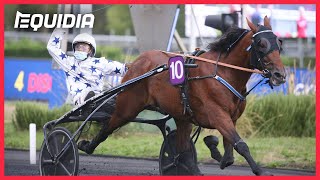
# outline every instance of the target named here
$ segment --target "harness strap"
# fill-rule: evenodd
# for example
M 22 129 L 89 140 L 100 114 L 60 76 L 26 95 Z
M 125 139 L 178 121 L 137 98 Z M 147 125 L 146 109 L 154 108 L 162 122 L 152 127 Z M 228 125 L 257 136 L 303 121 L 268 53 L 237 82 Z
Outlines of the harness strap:
M 193 113 L 191 109 L 189 104 L 188 99 L 187 92 L 186 94 L 187 88 L 186 89 L 185 84 L 181 85 L 179 85 L 181 94 L 182 101 L 183 107 L 183 114 L 187 114 L 185 113 L 188 112 L 188 114 L 192 116 Z
M 216 64 L 227 67 L 234 69 L 235 69 L 248 72 L 262 74 L 263 72 L 259 70 L 255 69 L 250 69 L 246 68 L 233 65 L 221 62 L 216 62 L 218 61 L 211 60 L 204 58 L 188 55 L 175 53 L 171 52 L 169 52 L 158 50 L 161 52 L 166 54 L 170 54 L 180 56 L 187 57 L 195 59 L 206 62 L 214 64 L 218 63 Z
M 259 84 L 265 79 L 263 79 L 259 82 L 252 88 L 248 91 L 247 91 L 245 95 L 243 95 L 240 93 L 231 85 L 221 77 L 217 75 L 218 64 L 221 56 L 221 53 L 219 53 L 217 61 L 215 61 L 215 68 L 213 74 L 205 76 L 201 76 L 191 77 L 186 76 L 188 80 L 197 80 L 209 78 L 215 78 L 217 80 L 226 87 L 235 95 L 241 100 L 239 101 L 243 101 L 245 100 L 247 95 Z
M 214 72 L 213 75 L 215 76 L 217 73 L 218 68 L 218 64 L 220 60 L 221 56 L 221 51 L 218 56 L 218 58 L 215 64 Z
M 188 82 L 189 72 L 187 68 L 186 67 L 185 74 L 186 80 L 182 83 L 184 84 L 179 85 L 181 94 L 182 101 L 183 107 L 183 114 L 186 114 L 186 112 L 191 116 L 193 116 L 193 112 L 191 108 L 189 103 L 188 88 Z M 197 48 L 192 54 L 194 56 L 199 56 L 205 52 L 204 50 L 201 50 Z M 187 58 L 186 61 L 187 64 L 193 64 L 195 60 L 196 59 L 191 58 Z
M 214 78 L 224 85 L 225 86 L 232 92 L 242 101 L 246 99 L 246 96 L 248 96 L 250 92 L 258 86 L 265 78 L 265 77 L 262 79 L 256 84 L 248 91 L 243 95 L 233 88 L 232 85 L 231 85 L 226 81 L 224 79 L 217 75 L 208 75 L 206 76 L 201 76 L 191 77 L 187 79 L 190 80 L 199 80 L 209 78 Z
M 191 77 L 187 79 L 191 81 L 192 80 L 199 80 L 208 78 L 212 78 L 215 76 L 213 75 L 209 75 L 205 76 L 201 76 Z
M 226 81 L 222 78 L 219 76 L 217 74 L 214 78 L 224 85 L 226 87 L 235 95 L 242 101 L 246 100 L 244 99 L 246 98 L 234 88 Z
M 242 101 L 246 100 L 245 99 L 245 97 L 243 96 L 234 88 L 226 81 L 224 79 L 217 75 L 218 65 L 221 55 L 221 51 L 218 56 L 217 61 L 214 62 L 216 62 L 215 65 L 214 71 L 212 75 L 202 76 L 200 76 L 188 78 L 188 80 L 196 80 L 208 78 L 214 78 L 224 85 L 226 87 Z M 230 47 L 232 47 L 231 45 Z

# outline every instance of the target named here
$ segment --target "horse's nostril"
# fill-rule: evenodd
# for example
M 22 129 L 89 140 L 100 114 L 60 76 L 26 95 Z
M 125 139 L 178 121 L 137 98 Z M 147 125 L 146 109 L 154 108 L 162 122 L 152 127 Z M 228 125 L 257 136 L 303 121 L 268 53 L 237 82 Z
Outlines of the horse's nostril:
M 274 72 L 273 74 L 275 78 L 276 79 L 282 82 L 285 82 L 286 81 L 285 74 L 284 75 L 278 72 Z
M 279 72 L 275 72 L 274 75 L 278 78 L 282 78 L 282 76 Z

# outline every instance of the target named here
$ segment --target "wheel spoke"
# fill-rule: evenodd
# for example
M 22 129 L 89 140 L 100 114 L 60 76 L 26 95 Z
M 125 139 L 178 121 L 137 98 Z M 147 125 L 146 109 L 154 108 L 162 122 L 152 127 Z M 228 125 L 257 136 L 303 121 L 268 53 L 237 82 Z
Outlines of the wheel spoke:
M 57 175 L 57 166 L 54 166 L 54 174 L 52 175 Z
M 60 162 L 58 163 L 66 173 L 70 176 L 72 176 L 72 175 L 66 167 Z
M 163 172 L 165 172 L 172 168 L 174 166 L 175 167 L 177 166 L 173 163 L 171 163 L 167 165 L 162 168 L 163 170 Z
M 46 160 L 42 160 L 42 164 L 45 165 L 50 165 L 54 164 L 52 160 L 50 159 Z
M 190 172 L 189 168 L 184 164 L 182 163 L 179 164 L 180 166 L 181 167 L 188 172 Z
M 64 152 L 62 152 L 59 156 L 58 158 L 57 156 L 57 160 L 60 160 L 62 156 L 63 157 L 65 154 L 69 154 L 67 153 L 66 152 L 68 151 L 71 145 L 71 143 L 69 143 L 64 151 Z
M 54 135 L 53 140 L 55 151 L 56 156 L 59 152 L 58 146 L 59 148 L 58 143 L 58 139 L 56 135 L 55 137 Z

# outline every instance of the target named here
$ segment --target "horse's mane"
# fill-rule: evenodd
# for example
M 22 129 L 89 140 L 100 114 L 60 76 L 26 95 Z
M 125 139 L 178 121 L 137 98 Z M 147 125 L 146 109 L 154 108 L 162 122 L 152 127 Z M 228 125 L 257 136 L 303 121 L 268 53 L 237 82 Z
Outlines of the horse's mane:
M 235 42 L 246 29 L 244 29 L 236 27 L 231 27 L 219 38 L 215 41 L 209 44 L 207 47 L 210 50 L 208 51 L 219 52 L 223 53 L 226 52 L 230 45 Z

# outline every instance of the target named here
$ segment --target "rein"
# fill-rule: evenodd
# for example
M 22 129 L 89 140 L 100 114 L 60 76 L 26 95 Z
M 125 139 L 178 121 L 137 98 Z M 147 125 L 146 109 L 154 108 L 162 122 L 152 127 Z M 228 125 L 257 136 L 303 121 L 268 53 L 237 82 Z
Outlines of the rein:
M 170 54 L 178 56 L 182 56 L 191 58 L 206 62 L 207 62 L 217 65 L 215 66 L 219 65 L 227 67 L 238 70 L 254 73 L 262 74 L 263 77 L 265 77 L 256 84 L 256 85 L 243 95 L 240 93 L 226 81 L 215 73 L 210 75 L 199 77 L 192 77 L 187 79 L 190 80 L 196 80 L 208 78 L 214 78 L 226 87 L 236 96 L 241 100 L 239 101 L 243 101 L 245 100 L 247 95 L 259 84 L 267 77 L 263 76 L 265 75 L 265 72 L 264 71 L 256 70 L 257 69 L 254 70 L 237 66 L 225 63 L 219 62 L 220 57 L 221 53 L 219 55 L 218 61 L 210 60 L 205 58 L 201 58 L 201 57 L 183 54 L 181 54 L 159 50 L 161 52 L 166 54 Z
M 255 69 L 256 70 L 246 68 L 233 65 L 221 62 L 216 62 L 218 61 L 211 60 L 204 58 L 199 57 L 190 55 L 182 54 L 170 52 L 159 50 L 159 51 L 163 53 L 168 54 L 179 56 L 187 57 L 195 59 L 206 62 L 219 65 L 222 66 L 228 67 L 230 68 L 239 70 L 253 73 L 262 74 L 263 74 L 263 72 L 259 70 Z
M 187 77 L 188 81 L 191 80 L 196 80 L 208 78 L 213 78 L 215 79 L 222 84 L 227 88 L 236 96 L 240 99 L 240 102 L 245 100 L 247 95 L 265 79 L 270 77 L 270 73 L 269 71 L 265 69 L 261 71 L 262 70 L 255 69 L 251 69 L 225 63 L 219 62 L 221 56 L 221 52 L 220 52 L 217 60 L 212 60 L 200 57 L 193 55 L 188 55 L 184 53 L 182 54 L 158 50 L 159 51 L 165 54 L 169 54 L 179 56 L 185 57 L 198 60 L 205 62 L 207 62 L 215 65 L 215 69 L 213 74 L 204 76 L 191 77 Z M 261 74 L 263 78 L 262 80 L 261 80 L 252 88 L 243 95 L 237 91 L 234 87 L 221 77 L 217 75 L 217 73 L 218 65 L 230 68 L 247 72 Z M 239 36 L 237 40 L 230 45 L 227 50 L 227 52 L 230 52 L 231 48 L 249 31 L 247 30 L 246 30 Z M 254 37 L 262 33 L 267 33 L 272 32 L 272 31 L 268 29 L 266 30 L 260 31 L 252 35 Z M 252 44 L 245 50 L 249 51 L 251 48 L 253 44 Z M 260 59 L 262 58 L 259 58 L 259 62 L 261 63 Z M 184 94 L 182 94 L 182 97 L 184 97 Z M 181 86 L 184 87 L 184 85 Z

